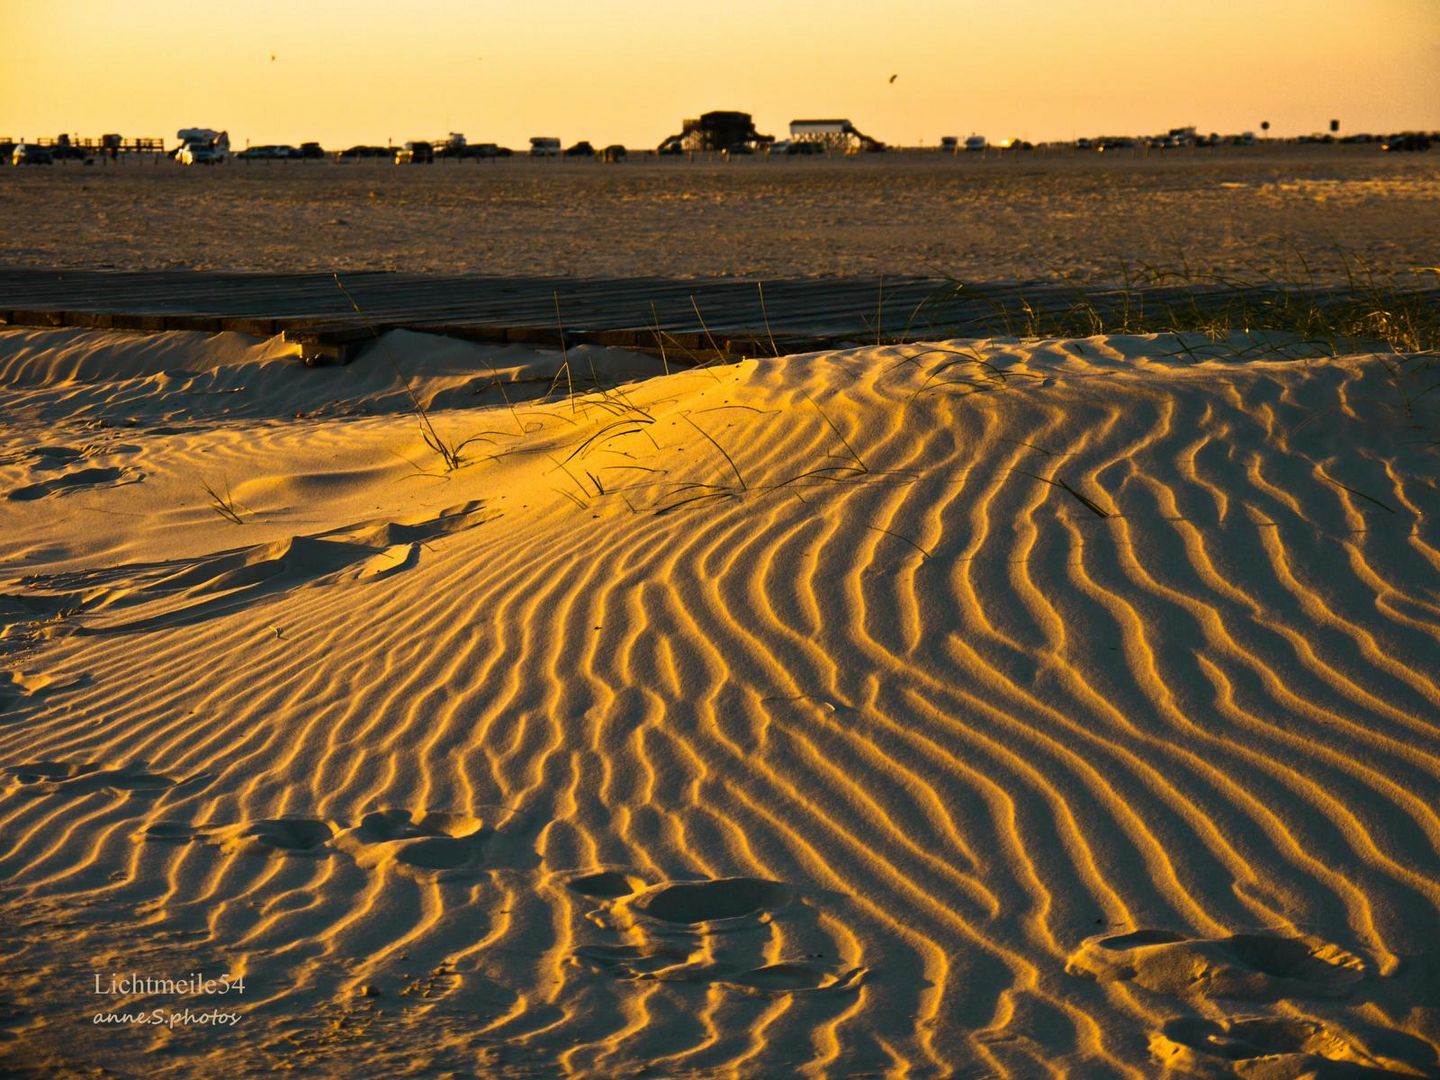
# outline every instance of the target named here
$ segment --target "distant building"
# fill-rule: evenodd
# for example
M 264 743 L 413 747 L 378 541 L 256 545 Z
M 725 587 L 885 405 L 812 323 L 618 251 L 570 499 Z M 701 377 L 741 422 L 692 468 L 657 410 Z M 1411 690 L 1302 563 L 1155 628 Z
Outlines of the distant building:
M 712 111 L 694 119 L 684 119 L 681 133 L 670 136 L 661 143 L 658 149 L 661 154 L 694 151 L 720 151 L 743 145 L 752 149 L 767 146 L 774 141 L 772 136 L 757 133 L 750 114 L 736 111 Z
M 792 121 L 789 126 L 792 143 L 820 143 L 828 150 L 847 153 L 885 149 L 883 143 L 861 132 L 847 119 L 805 119 Z

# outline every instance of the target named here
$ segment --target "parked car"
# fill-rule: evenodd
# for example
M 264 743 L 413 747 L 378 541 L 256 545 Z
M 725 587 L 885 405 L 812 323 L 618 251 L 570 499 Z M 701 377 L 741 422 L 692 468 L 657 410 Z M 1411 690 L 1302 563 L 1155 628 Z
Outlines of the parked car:
M 428 141 L 412 141 L 405 143 L 403 148 L 395 152 L 395 164 L 429 164 L 434 162 L 434 146 Z
M 613 163 L 625 160 L 628 155 L 626 147 L 620 144 L 609 144 L 600 153 L 601 160 L 607 162 Z
M 13 166 L 30 165 L 52 165 L 54 158 L 49 148 L 22 142 L 15 146 L 11 156 L 11 162 Z
M 581 140 L 564 151 L 564 156 L 569 157 L 594 157 L 596 153 L 591 143 L 585 140 Z
M 251 160 L 285 160 L 300 157 L 300 152 L 294 148 L 286 145 L 262 145 L 247 148 L 234 156 L 238 159 Z
M 301 144 L 295 156 L 305 159 L 320 159 L 326 156 L 323 148 L 318 142 L 308 141 Z
M 89 148 L 73 144 L 67 135 L 62 135 L 51 145 L 47 148 L 50 152 L 53 160 L 85 160 L 93 156 L 93 152 Z
M 1418 133 L 1408 133 L 1402 135 L 1392 136 L 1381 142 L 1381 150 L 1385 152 L 1414 152 L 1429 151 L 1432 142 L 1428 136 Z
M 356 145 L 336 153 L 336 158 L 342 160 L 354 160 L 364 158 L 388 158 L 393 156 L 394 150 L 389 147 L 362 145 Z

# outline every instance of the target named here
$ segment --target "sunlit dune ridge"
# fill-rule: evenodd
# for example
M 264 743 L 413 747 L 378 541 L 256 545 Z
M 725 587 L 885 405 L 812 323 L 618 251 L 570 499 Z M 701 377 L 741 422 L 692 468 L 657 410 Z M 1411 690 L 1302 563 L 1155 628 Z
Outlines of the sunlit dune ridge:
M 349 368 L 302 370 L 277 341 L 10 331 L 0 336 L 1 403 L 14 419 L 0 446 L 0 534 L 5 540 L 0 690 L 0 901 L 15 924 L 3 997 L 14 1012 L 0 1061 L 105 1063 L 157 1076 L 307 1067 L 322 1075 L 771 1076 L 1297 1076 L 1440 1075 L 1440 398 L 1431 361 L 1253 337 L 1150 336 L 873 347 L 701 368 L 601 349 L 535 354 L 393 333 Z M 224 1030 L 92 1029 L 91 971 L 200 970 L 245 974 L 241 1021 Z M 425 437 L 458 450 L 463 467 L 450 472 Z M 174 1004 L 140 994 L 104 1006 Z

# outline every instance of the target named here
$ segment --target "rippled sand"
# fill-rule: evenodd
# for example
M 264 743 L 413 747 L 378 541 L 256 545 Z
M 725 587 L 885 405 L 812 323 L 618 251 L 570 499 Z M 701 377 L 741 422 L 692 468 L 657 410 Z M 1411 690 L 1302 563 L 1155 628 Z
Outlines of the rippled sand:
M 1116 282 L 1148 265 L 1175 271 L 1278 274 L 1290 280 L 1341 280 L 1360 262 L 1397 272 L 1437 262 L 1440 240 L 1440 154 L 1383 154 L 1374 145 L 1329 147 L 1289 146 L 1118 154 L 1037 151 L 1006 156 L 895 154 L 836 160 L 630 161 L 625 163 L 505 161 L 402 168 L 386 163 L 234 163 L 218 169 L 184 169 L 172 163 L 0 170 L 0 262 L 50 266 L 245 269 L 389 269 L 529 274 L 805 277 L 826 274 L 936 274 L 972 280 L 1075 278 Z
M 347 369 L 301 369 L 277 340 L 8 331 L 0 335 L 3 670 L 0 686 L 0 1063 L 48 1077 L 102 1062 L 115 1075 L 726 1076 L 1427 1076 L 1440 1074 L 1440 689 L 1440 399 L 1424 361 L 1250 341 L 1155 337 L 872 348 L 666 373 L 660 360 L 616 352 L 492 349 L 395 332 Z M 243 996 L 97 998 L 93 973 L 176 974 L 244 974 Z M 118 1009 L 234 1009 L 231 1028 L 95 1027 L 93 1013 Z M 390 361 L 401 366 L 466 466 L 447 474 L 425 441 Z M 584 393 L 592 371 L 632 382 Z

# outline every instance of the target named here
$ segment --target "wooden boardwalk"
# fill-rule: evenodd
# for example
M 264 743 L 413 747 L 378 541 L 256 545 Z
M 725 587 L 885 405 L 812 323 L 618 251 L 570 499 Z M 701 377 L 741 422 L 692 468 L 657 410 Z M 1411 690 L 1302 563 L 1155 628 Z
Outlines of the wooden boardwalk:
M 498 277 L 377 272 L 329 273 L 233 273 L 198 271 L 94 271 L 0 268 L 0 324 L 152 331 L 166 330 L 233 331 L 298 340 L 307 359 L 344 358 L 380 331 L 401 328 L 497 343 L 554 345 L 584 342 L 707 356 L 767 353 L 773 348 L 798 352 L 845 342 L 912 340 L 1034 332 L 1037 327 L 1063 327 L 1069 333 L 1093 332 L 1093 315 L 1144 317 L 1244 303 L 1249 310 L 1268 301 L 1264 291 L 1212 287 L 1084 288 L 1052 283 L 957 284 L 923 277 L 821 278 L 796 280 Z

